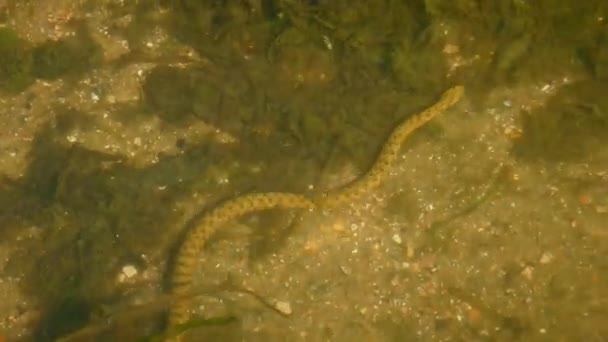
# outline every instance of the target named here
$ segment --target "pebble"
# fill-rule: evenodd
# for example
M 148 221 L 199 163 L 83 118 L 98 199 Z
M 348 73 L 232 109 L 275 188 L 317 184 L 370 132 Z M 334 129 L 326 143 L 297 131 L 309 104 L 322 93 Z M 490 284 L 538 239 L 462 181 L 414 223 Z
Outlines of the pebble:
M 533 278 L 533 274 L 534 270 L 532 266 L 527 266 L 522 270 L 521 274 L 528 280 L 530 280 Z
M 137 269 L 132 265 L 127 265 L 122 268 L 122 272 L 127 278 L 131 278 L 132 277 L 138 273 Z
M 542 254 L 540 260 L 539 259 L 540 264 L 547 264 L 552 261 L 553 257 L 552 253 L 546 252 Z
M 121 272 L 118 276 L 118 281 L 122 282 L 134 276 L 138 273 L 138 271 L 136 267 L 132 265 L 126 265 L 122 267 Z
M 282 313 L 288 315 L 292 314 L 292 310 L 291 305 L 289 302 L 285 301 L 278 301 L 275 306 L 276 309 Z

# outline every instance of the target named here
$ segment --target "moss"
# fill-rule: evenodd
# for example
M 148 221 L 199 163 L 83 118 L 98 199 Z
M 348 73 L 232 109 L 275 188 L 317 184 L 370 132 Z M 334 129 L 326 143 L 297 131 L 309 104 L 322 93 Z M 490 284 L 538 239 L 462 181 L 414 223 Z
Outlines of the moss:
M 12 92 L 19 92 L 23 90 L 33 82 L 33 78 L 31 73 L 32 67 L 32 55 L 29 43 L 19 38 L 16 33 L 12 30 L 4 28 L 0 28 L 0 89 Z
M 552 98 L 546 106 L 530 113 L 524 112 L 522 116 L 524 131 L 523 136 L 514 146 L 514 152 L 517 156 L 528 159 L 537 159 L 555 161 L 577 161 L 593 155 L 596 150 L 603 148 L 608 141 L 608 101 L 605 96 L 608 91 L 608 81 L 586 81 L 565 86 Z
M 147 76 L 143 85 L 144 98 L 146 105 L 162 119 L 167 122 L 172 123 L 181 123 L 188 119 L 192 113 L 192 101 L 193 91 L 192 79 L 189 70 L 165 66 L 155 67 Z
M 52 304 L 51 308 L 43 318 L 42 323 L 35 334 L 37 341 L 54 341 L 58 338 L 85 325 L 90 318 L 92 309 L 91 304 L 84 299 L 77 296 L 69 296 L 57 302 Z
M 48 41 L 34 48 L 33 53 L 33 74 L 39 78 L 52 80 L 57 79 L 65 75 L 71 75 L 80 74 L 87 71 L 96 66 L 101 62 L 103 56 L 103 52 L 100 46 L 85 32 L 79 32 L 76 36 L 61 40 L 55 41 Z
M 438 47 L 426 44 L 426 43 L 421 44 L 406 40 L 395 45 L 390 54 L 388 59 L 391 70 L 398 83 L 413 89 L 424 92 L 432 92 L 441 87 L 445 82 L 445 76 L 447 72 L 443 58 Z
M 49 123 L 39 132 L 30 152 L 30 163 L 20 183 L 23 187 L 22 191 L 41 203 L 32 211 L 30 206 L 20 205 L 14 210 L 22 222 L 2 221 L 7 225 L 2 233 L 34 226 L 41 238 L 25 242 L 26 247 L 11 256 L 10 268 L 4 269 L 7 273 L 23 277 L 23 292 L 34 296 L 44 309 L 39 329 L 41 340 L 49 340 L 82 324 L 72 316 L 74 312 L 86 313 L 88 309 L 83 304 L 91 303 L 95 306 L 118 292 L 116 276 L 121 266 L 126 263 L 138 265 L 143 270 L 147 264 L 141 257 L 143 253 L 153 260 L 166 251 L 175 236 L 166 228 L 177 219 L 175 215 L 163 209 L 171 206 L 185 191 L 179 185 L 177 179 L 184 180 L 185 188 L 190 187 L 200 174 L 182 176 L 183 169 L 200 170 L 198 158 L 191 160 L 184 157 L 162 159 L 156 167 L 142 170 L 125 165 L 120 158 L 74 146 L 69 147 L 62 145 L 66 131 L 88 125 L 79 120 L 77 111 L 61 115 L 55 124 Z M 12 195 L 4 191 L 0 199 L 9 201 Z M 156 191 L 161 184 L 169 184 L 167 191 Z M 187 168 L 182 168 L 179 163 L 188 164 Z M 76 303 L 70 301 L 78 298 Z

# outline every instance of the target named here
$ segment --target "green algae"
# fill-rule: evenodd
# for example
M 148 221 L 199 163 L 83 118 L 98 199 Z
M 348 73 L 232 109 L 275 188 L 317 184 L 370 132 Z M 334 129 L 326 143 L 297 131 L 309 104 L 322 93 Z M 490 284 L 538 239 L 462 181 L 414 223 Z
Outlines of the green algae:
M 103 57 L 102 49 L 86 31 L 82 29 L 74 36 L 55 41 L 50 41 L 44 42 L 34 47 L 32 51 L 32 73 L 35 77 L 48 80 L 52 80 L 69 75 L 74 76 L 81 74 L 99 65 Z
M 0 28 L 0 89 L 10 92 L 20 92 L 29 86 L 34 80 L 32 74 L 33 62 L 30 44 L 26 41 L 20 38 L 15 31 L 7 28 Z

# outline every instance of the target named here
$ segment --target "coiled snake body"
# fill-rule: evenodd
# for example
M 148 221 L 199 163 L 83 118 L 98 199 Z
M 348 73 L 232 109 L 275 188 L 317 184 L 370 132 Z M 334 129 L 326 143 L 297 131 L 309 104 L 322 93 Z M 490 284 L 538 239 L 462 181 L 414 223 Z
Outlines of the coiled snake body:
M 319 196 L 311 199 L 303 195 L 277 192 L 247 194 L 229 200 L 202 216 L 187 234 L 177 254 L 172 277 L 172 295 L 179 296 L 191 291 L 194 268 L 203 247 L 210 237 L 227 222 L 249 213 L 275 208 L 296 209 L 294 208 L 309 209 L 321 207 L 325 208 L 351 202 L 378 186 L 387 175 L 398 156 L 401 145 L 411 133 L 459 101 L 465 90 L 462 86 L 456 86 L 445 91 L 438 102 L 425 110 L 409 118 L 394 129 L 385 142 L 376 160 L 368 171 L 357 179 L 343 187 L 325 192 Z M 188 302 L 184 300 L 177 300 L 170 309 L 167 327 L 171 328 L 188 321 Z

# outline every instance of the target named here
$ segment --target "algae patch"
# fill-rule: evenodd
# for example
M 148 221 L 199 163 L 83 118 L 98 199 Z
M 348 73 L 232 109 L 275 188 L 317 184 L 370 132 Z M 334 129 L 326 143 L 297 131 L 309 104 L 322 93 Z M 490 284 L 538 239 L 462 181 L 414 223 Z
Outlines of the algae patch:
M 29 86 L 34 80 L 32 73 L 33 61 L 29 43 L 17 36 L 16 32 L 10 29 L 4 28 L 0 28 L 0 88 L 9 92 L 20 92 Z

